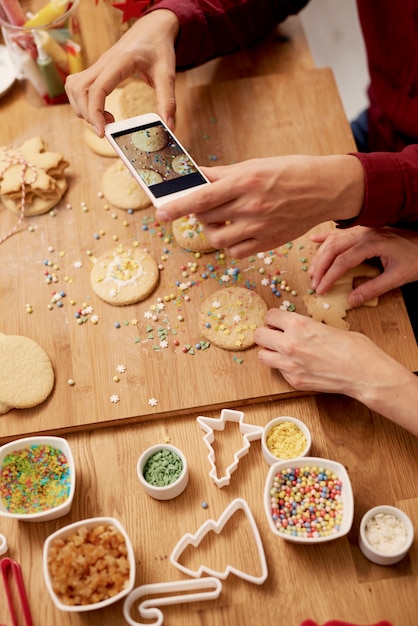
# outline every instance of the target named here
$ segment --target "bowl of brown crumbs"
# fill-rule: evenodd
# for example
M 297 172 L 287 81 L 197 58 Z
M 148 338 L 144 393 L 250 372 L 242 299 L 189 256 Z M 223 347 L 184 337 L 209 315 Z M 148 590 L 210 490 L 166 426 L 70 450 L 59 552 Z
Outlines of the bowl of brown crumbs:
M 62 611 L 73 612 L 89 611 L 102 608 L 114 603 L 128 594 L 133 588 L 135 580 L 135 559 L 131 542 L 124 528 L 117 519 L 105 517 L 97 517 L 80 521 L 64 527 L 50 535 L 45 541 L 43 551 L 43 571 L 47 589 L 56 607 Z

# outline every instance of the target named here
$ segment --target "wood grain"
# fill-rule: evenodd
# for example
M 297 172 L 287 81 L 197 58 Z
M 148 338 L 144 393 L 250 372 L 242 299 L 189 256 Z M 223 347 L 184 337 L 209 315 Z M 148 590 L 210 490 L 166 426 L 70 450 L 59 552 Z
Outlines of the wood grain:
M 121 213 L 114 220 L 97 197 L 100 174 L 108 162 L 90 155 L 81 138 L 80 124 L 65 107 L 38 111 L 27 104 L 17 87 L 0 101 L 0 144 L 40 131 L 71 156 L 71 209 L 60 210 L 56 217 L 44 216 L 26 222 L 19 234 L 0 248 L 0 331 L 10 333 L 18 331 L 45 342 L 59 374 L 55 396 L 38 411 L 0 416 L 0 435 L 3 442 L 31 429 L 55 429 L 58 417 L 64 423 L 76 462 L 77 486 L 72 510 L 66 517 L 52 522 L 25 525 L 0 518 L 0 531 L 8 537 L 9 556 L 21 562 L 34 623 L 49 626 L 124 626 L 121 603 L 101 611 L 82 615 L 59 613 L 48 596 L 42 574 L 42 546 L 48 535 L 66 524 L 96 515 L 112 515 L 121 520 L 132 540 L 137 564 L 136 585 L 185 579 L 169 562 L 170 552 L 185 532 L 194 532 L 208 519 L 217 519 L 235 497 L 245 497 L 253 513 L 263 541 L 269 572 L 268 580 L 258 587 L 233 576 L 224 581 L 219 600 L 167 607 L 164 611 L 165 624 L 212 626 L 271 624 L 297 626 L 308 617 L 321 624 L 333 618 L 359 624 L 371 624 L 384 619 L 398 626 L 416 626 L 417 542 L 403 561 L 394 567 L 382 568 L 365 560 L 358 547 L 358 529 L 363 512 L 376 504 L 387 503 L 403 507 L 418 529 L 418 503 L 415 477 L 418 439 L 351 399 L 335 395 L 289 398 L 287 392 L 276 398 L 282 382 L 275 376 L 273 394 L 259 401 L 246 396 L 240 403 L 241 384 L 261 373 L 247 354 L 240 365 L 217 354 L 209 374 L 204 368 L 209 352 L 193 356 L 186 372 L 177 356 L 158 353 L 132 343 L 137 331 L 130 325 L 114 331 L 114 310 L 103 314 L 97 328 L 88 323 L 76 327 L 68 301 L 74 295 L 78 306 L 90 297 L 87 278 L 88 250 L 105 248 L 113 236 L 138 236 L 152 246 L 159 235 L 142 234 L 142 218 Z M 276 153 L 297 150 L 320 154 L 351 149 L 352 140 L 330 72 L 325 71 L 287 76 L 272 82 L 269 74 L 312 68 L 312 60 L 297 17 L 282 27 L 297 38 L 287 41 L 270 41 L 266 47 L 212 62 L 179 77 L 179 133 L 201 160 L 211 153 L 227 159 L 248 151 L 247 133 L 236 137 L 226 129 L 231 111 L 225 98 L 233 96 L 240 128 L 253 129 L 254 105 L 264 88 L 269 110 L 277 109 L 282 130 L 273 147 L 263 135 L 264 146 Z M 356 516 L 349 536 L 319 547 L 294 546 L 271 536 L 263 510 L 261 493 L 268 470 L 258 441 L 252 442 L 248 454 L 242 458 L 229 486 L 219 489 L 209 478 L 208 452 L 188 392 L 188 375 L 197 378 L 196 397 L 203 393 L 200 377 L 210 379 L 215 393 L 224 388 L 223 406 L 244 410 L 246 423 L 263 425 L 278 415 L 292 415 L 304 421 L 313 432 L 312 454 L 337 460 L 347 466 L 354 492 Z M 158 502 L 145 495 L 136 477 L 136 462 L 143 449 L 168 439 L 185 452 L 190 466 L 190 482 L 185 492 L 174 501 Z M 352 327 L 363 330 L 411 369 L 416 369 L 416 346 L 401 297 L 395 291 L 383 299 L 376 310 L 349 312 Z M 116 388 L 132 395 L 138 408 L 156 388 L 152 385 L 143 393 L 149 373 L 158 377 L 159 390 L 175 386 L 174 406 L 184 406 L 176 416 L 171 407 L 166 418 L 158 411 L 135 418 L 118 419 L 106 396 Z M 63 310 L 46 311 L 52 287 L 44 284 L 44 261 L 50 255 L 57 264 L 60 283 L 69 292 Z M 246 555 L 229 530 L 228 541 L 214 540 L 211 549 L 195 558 L 221 557 L 231 563 Z M 229 428 L 226 436 L 217 438 L 216 455 L 221 473 L 240 437 Z M 218 81 L 256 76 L 264 74 L 266 83 L 223 85 L 214 86 Z M 217 125 L 208 124 L 209 114 L 201 108 L 196 116 L 191 104 L 201 97 L 208 98 L 208 111 L 216 116 Z M 129 358 L 123 385 L 113 385 L 114 366 Z M 0 583 L 0 622 L 10 624 L 3 587 Z M 11 215 L 0 208 L 1 232 L 15 223 Z M 172 255 L 177 277 L 184 255 L 177 250 Z M 32 316 L 23 312 L 27 298 L 35 304 Z M 253 134 L 249 133 L 251 150 L 261 149 Z M 210 152 L 201 139 L 210 128 Z M 98 242 L 92 235 L 102 227 L 107 232 Z M 216 419 L 221 407 L 201 413 Z M 146 360 L 146 376 L 138 363 L 138 353 Z M 70 392 L 66 380 L 71 376 L 78 382 Z M 80 272 L 72 264 L 81 257 L 84 264 Z M 103 40 L 97 36 L 89 44 L 100 47 Z M 90 206 L 87 214 L 80 209 L 82 200 Z M 104 418 L 107 429 L 93 423 Z M 28 222 L 37 228 L 32 234 L 27 231 Z M 297 261 L 295 276 L 303 276 Z M 122 219 L 128 219 L 129 227 L 121 227 Z M 86 15 L 97 24 L 97 14 Z
M 245 625 L 277 623 L 289 626 L 298 626 L 304 619 L 311 618 L 322 624 L 333 618 L 356 624 L 372 624 L 384 619 L 396 625 L 416 626 L 416 574 L 418 563 L 416 544 L 402 562 L 393 567 L 378 567 L 363 557 L 357 544 L 360 519 L 369 507 L 382 503 L 397 505 L 410 515 L 416 529 L 418 524 L 418 504 L 414 477 L 418 450 L 417 439 L 351 399 L 335 396 L 320 396 L 316 398 L 299 398 L 242 407 L 246 424 L 263 425 L 279 414 L 292 415 L 304 421 L 311 430 L 313 439 L 312 454 L 339 461 L 347 468 L 354 492 L 355 512 L 353 527 L 348 536 L 321 546 L 295 546 L 272 535 L 263 510 L 262 493 L 268 467 L 263 458 L 259 441 L 252 441 L 248 454 L 241 459 L 229 485 L 220 489 L 209 478 L 210 467 L 203 438 L 205 434 L 192 415 L 67 435 L 77 468 L 77 485 L 72 511 L 59 520 L 37 524 L 16 523 L 0 519 L 0 531 L 8 537 L 10 555 L 21 563 L 35 622 L 48 626 L 123 626 L 122 601 L 104 610 L 83 615 L 60 613 L 48 597 L 41 574 L 43 542 L 50 533 L 65 525 L 80 519 L 103 515 L 116 517 L 124 525 L 133 543 L 137 568 L 136 585 L 188 579 L 170 563 L 170 554 L 184 533 L 194 534 L 208 519 L 217 520 L 236 497 L 244 498 L 252 511 L 264 546 L 269 574 L 266 582 L 259 587 L 233 575 L 222 581 L 222 592 L 218 600 L 164 607 L 164 625 L 181 626 L 185 624 L 223 626 L 238 623 Z M 136 476 L 136 462 L 144 449 L 167 439 L 186 454 L 190 470 L 190 482 L 181 496 L 168 502 L 155 501 L 144 493 Z M 257 553 L 251 552 L 252 538 L 242 518 L 234 516 L 224 534 L 212 536 L 198 549 L 184 555 L 183 564 L 188 567 L 204 565 L 220 570 L 226 564 L 241 565 L 248 574 L 257 575 Z M 233 433 L 219 438 L 216 430 L 216 459 L 220 460 L 219 473 L 237 441 Z M 0 620 L 9 622 L 0 585 Z M 203 413 L 215 419 L 219 417 L 218 410 Z M 208 509 L 201 508 L 204 500 Z
M 306 269 L 315 250 L 307 236 L 267 253 L 269 264 L 256 256 L 238 262 L 217 252 L 199 257 L 181 248 L 172 237 L 171 226 L 154 224 L 153 208 L 131 214 L 108 205 L 100 196 L 102 174 L 114 160 L 93 154 L 84 143 L 84 123 L 76 118 L 68 106 L 33 109 L 28 103 L 17 98 L 12 107 L 5 106 L 5 118 L 15 121 L 6 127 L 6 141 L 18 144 L 35 133 L 41 134 L 51 149 L 59 149 L 70 163 L 68 171 L 69 189 L 55 213 L 26 219 L 17 234 L 2 243 L 0 273 L 1 294 L 0 329 L 7 334 L 24 334 L 38 341 L 50 356 L 56 372 L 55 390 L 46 402 L 32 409 L 8 412 L 0 421 L 0 441 L 37 432 L 63 433 L 76 428 L 83 429 L 129 421 L 179 415 L 198 410 L 298 395 L 277 372 L 259 365 L 256 346 L 242 353 L 230 353 L 214 346 L 200 351 L 194 347 L 203 339 L 198 323 L 200 301 L 226 284 L 254 288 L 272 308 L 288 298 L 300 313 L 306 312 L 303 297 L 310 286 Z M 350 130 L 342 110 L 330 70 L 311 70 L 240 79 L 179 90 L 178 136 L 199 164 L 210 165 L 214 154 L 220 165 L 252 157 L 291 153 L 323 154 L 350 150 L 353 146 Z M 149 249 L 161 265 L 159 288 L 142 303 L 116 308 L 99 300 L 91 288 L 89 277 L 92 260 L 119 243 Z M 418 369 L 418 352 L 399 291 L 381 298 L 378 308 L 349 311 L 347 319 L 354 329 L 361 330 L 411 370 Z M 279 298 L 272 294 L 270 280 L 280 272 L 296 295 L 286 292 Z M 2 207 L 2 227 L 5 232 L 16 222 L 16 216 Z M 94 312 L 82 316 L 86 323 L 79 324 L 74 314 L 89 304 Z M 54 305 L 49 309 L 53 292 L 63 292 L 62 307 Z M 148 318 L 161 298 L 165 306 L 155 321 Z M 127 372 L 114 381 L 119 364 L 125 365 Z M 224 284 L 225 275 L 234 270 L 240 272 Z M 168 339 L 168 348 L 159 348 L 160 337 Z M 170 384 L 170 372 L 176 372 L 176 385 Z M 117 404 L 109 400 L 114 393 L 121 398 Z M 91 323 L 91 314 L 100 316 L 97 324 Z M 153 407 L 147 402 L 154 397 L 159 403 Z M 57 282 L 45 283 L 47 273 Z M 25 313 L 28 302 L 34 313 Z

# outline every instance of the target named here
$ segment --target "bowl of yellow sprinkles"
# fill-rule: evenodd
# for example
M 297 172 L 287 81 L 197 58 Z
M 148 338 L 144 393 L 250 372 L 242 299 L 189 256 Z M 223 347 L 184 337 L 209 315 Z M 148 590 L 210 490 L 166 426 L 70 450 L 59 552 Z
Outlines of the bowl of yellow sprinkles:
M 312 440 L 310 431 L 302 421 L 296 418 L 288 416 L 281 416 L 273 419 L 265 426 L 262 437 L 262 449 L 263 457 L 270 466 L 281 460 L 287 460 L 306 456 L 310 452 Z
M 0 447 L 0 516 L 12 518 L 24 521 L 42 521 L 55 519 L 66 515 L 71 509 L 75 488 L 75 467 L 72 452 L 68 443 L 64 438 L 49 436 L 38 436 L 19 439 Z

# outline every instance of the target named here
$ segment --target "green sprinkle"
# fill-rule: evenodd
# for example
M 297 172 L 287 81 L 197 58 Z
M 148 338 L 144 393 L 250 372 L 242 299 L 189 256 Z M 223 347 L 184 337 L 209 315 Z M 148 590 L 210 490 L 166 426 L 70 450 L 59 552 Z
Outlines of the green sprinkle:
M 172 484 L 178 480 L 183 470 L 183 464 L 179 456 L 173 452 L 167 449 L 162 449 L 150 456 L 145 465 L 143 471 L 143 475 L 146 482 L 155 486 L 162 487 Z

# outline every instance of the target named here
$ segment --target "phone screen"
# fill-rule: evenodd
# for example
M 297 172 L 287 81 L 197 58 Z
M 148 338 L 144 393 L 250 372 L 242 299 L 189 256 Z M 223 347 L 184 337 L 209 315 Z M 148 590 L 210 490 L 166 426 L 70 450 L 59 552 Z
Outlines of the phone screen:
M 169 194 L 189 189 L 207 182 L 194 163 L 163 124 L 157 121 L 125 130 L 112 132 L 111 135 L 138 174 L 156 198 L 160 198 Z

